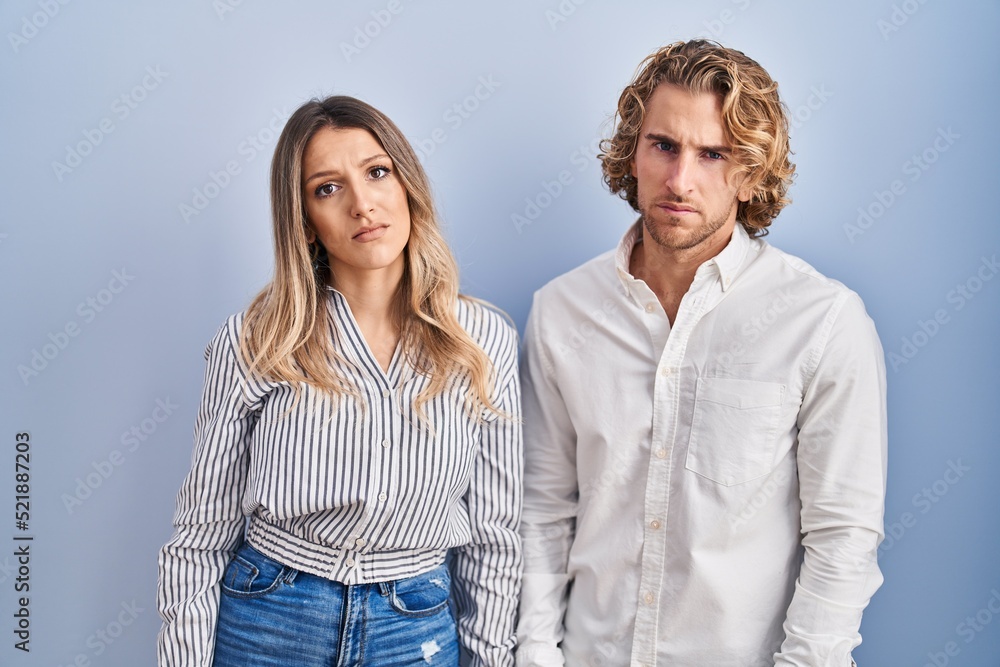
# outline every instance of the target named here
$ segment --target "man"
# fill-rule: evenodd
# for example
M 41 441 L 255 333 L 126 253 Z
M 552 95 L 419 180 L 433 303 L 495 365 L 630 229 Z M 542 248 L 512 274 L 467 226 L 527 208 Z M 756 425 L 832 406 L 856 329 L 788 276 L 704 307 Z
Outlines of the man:
M 863 610 L 882 580 L 875 558 L 882 531 L 886 463 L 885 370 L 878 336 L 857 294 L 759 239 L 784 205 L 794 167 L 789 163 L 788 124 L 772 78 L 744 54 L 703 41 L 671 44 L 650 56 L 620 98 L 614 136 L 602 145 L 605 182 L 641 215 L 616 248 L 548 284 L 537 293 L 526 331 L 524 365 L 525 506 L 522 533 L 526 558 L 519 627 L 518 665 L 823 666 L 849 667 Z

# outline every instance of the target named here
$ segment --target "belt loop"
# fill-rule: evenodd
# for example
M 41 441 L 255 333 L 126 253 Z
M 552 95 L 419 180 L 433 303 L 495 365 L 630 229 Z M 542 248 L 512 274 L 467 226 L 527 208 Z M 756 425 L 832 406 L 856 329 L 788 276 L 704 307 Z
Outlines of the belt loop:
M 379 592 L 381 596 L 385 597 L 389 597 L 391 592 L 390 584 L 393 582 L 379 581 L 381 582 L 377 582 Z

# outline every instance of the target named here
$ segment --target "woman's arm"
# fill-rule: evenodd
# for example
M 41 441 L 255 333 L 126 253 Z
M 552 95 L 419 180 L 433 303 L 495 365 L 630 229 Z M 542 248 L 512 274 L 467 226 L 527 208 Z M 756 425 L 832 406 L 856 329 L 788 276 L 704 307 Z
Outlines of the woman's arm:
M 207 365 L 204 388 L 195 427 L 195 442 L 191 469 L 178 492 L 173 537 L 161 550 L 159 560 L 158 610 L 164 622 L 158 637 L 158 664 L 162 667 L 211 667 L 219 600 L 219 583 L 232 553 L 240 542 L 244 523 L 241 504 L 248 468 L 248 444 L 255 424 L 260 401 L 248 400 L 249 394 L 238 351 L 238 339 L 241 316 L 234 316 L 222 327 L 206 350 Z
M 473 655 L 472 666 L 506 666 L 514 664 L 515 622 L 522 567 L 521 541 L 518 533 L 522 502 L 522 461 L 519 382 L 517 368 L 517 334 L 510 330 L 499 361 L 495 361 L 502 389 L 497 400 L 497 406 L 506 416 L 497 417 L 483 426 L 480 447 L 475 460 L 469 487 L 465 497 L 470 518 L 472 541 L 468 544 L 455 550 L 452 567 L 454 575 L 458 630 L 461 643 Z

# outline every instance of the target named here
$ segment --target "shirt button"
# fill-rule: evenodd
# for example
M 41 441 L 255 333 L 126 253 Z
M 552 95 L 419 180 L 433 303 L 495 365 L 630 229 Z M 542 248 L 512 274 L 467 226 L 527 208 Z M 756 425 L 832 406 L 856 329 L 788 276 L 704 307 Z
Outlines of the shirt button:
M 387 389 L 383 389 L 382 391 L 382 395 L 384 398 L 388 398 L 390 395 L 390 391 Z
M 667 377 L 672 373 L 672 369 L 669 367 L 663 367 L 660 371 L 661 376 L 666 377 Z
M 653 604 L 654 600 L 654 596 L 651 592 L 647 592 L 644 596 L 644 600 L 646 604 Z
M 382 447 L 387 448 L 390 446 L 390 442 L 388 439 L 384 439 L 381 443 Z
M 360 538 L 356 539 L 355 543 L 357 547 L 362 548 L 367 544 L 366 540 L 363 538 Z
M 649 525 L 652 529 L 657 530 L 661 527 L 661 523 L 657 520 L 652 520 Z
M 345 565 L 348 567 L 353 567 L 355 566 L 355 562 L 353 558 L 349 558 L 345 561 Z
M 378 500 L 382 502 L 386 501 L 387 499 L 387 494 L 383 492 L 378 495 Z
M 665 449 L 660 449 L 656 450 L 655 454 L 657 458 L 662 459 L 666 457 L 667 453 Z
M 651 313 L 654 312 L 655 308 L 655 304 L 651 303 L 647 303 L 649 304 L 646 304 L 645 309 L 647 313 Z

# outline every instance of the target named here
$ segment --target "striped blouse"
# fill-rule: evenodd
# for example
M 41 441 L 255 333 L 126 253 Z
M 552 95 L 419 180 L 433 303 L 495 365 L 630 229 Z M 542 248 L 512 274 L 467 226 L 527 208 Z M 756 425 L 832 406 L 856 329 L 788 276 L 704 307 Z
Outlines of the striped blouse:
M 243 313 L 230 317 L 207 347 L 205 384 L 196 422 L 192 466 L 178 494 L 173 537 L 159 553 L 158 609 L 164 621 L 158 640 L 159 665 L 211 667 L 221 578 L 241 538 L 269 557 L 300 570 L 347 584 L 382 581 L 419 575 L 441 564 L 451 548 L 458 635 L 477 665 L 513 665 L 514 615 L 520 586 L 521 438 L 516 332 L 499 314 L 475 302 L 459 299 L 458 321 L 492 360 L 497 374 L 493 402 L 508 418 L 485 412 L 482 422 L 470 417 L 463 404 L 469 381 L 452 381 L 443 393 L 424 405 L 427 421 L 420 423 L 411 405 L 429 380 L 415 371 L 399 347 L 385 372 L 370 351 L 343 295 L 330 289 L 329 325 L 342 359 L 333 362 L 364 399 L 343 398 L 335 404 L 315 388 L 303 388 L 297 405 L 291 384 L 248 378 L 238 345 Z

